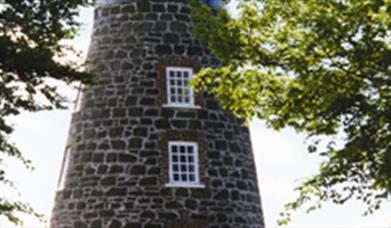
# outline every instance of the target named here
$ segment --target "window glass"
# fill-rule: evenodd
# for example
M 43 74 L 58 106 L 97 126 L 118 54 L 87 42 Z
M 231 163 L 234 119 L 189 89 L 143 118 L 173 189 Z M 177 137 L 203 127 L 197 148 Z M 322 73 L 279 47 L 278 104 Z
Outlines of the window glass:
M 199 184 L 198 169 L 198 147 L 196 143 L 188 142 L 171 141 L 168 146 L 169 148 L 169 160 L 170 184 L 186 185 Z

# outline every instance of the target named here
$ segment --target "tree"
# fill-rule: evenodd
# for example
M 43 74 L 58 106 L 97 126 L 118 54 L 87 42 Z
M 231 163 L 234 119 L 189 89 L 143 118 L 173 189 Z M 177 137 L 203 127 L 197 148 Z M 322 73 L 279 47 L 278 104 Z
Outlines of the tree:
M 323 159 L 318 173 L 309 178 L 297 187 L 298 195 L 297 199 L 286 205 L 286 209 L 281 218 L 280 223 L 285 224 L 289 221 L 291 212 L 307 204 L 308 211 L 318 208 L 327 200 L 340 205 L 353 198 L 357 198 L 367 205 L 366 213 L 370 213 L 379 208 L 382 202 L 391 199 L 391 0 L 367 0 L 363 1 L 347 0 L 297 0 L 293 1 L 277 0 L 238 0 L 237 16 L 233 17 L 223 8 L 216 14 L 196 0 L 192 0 L 192 13 L 197 22 L 194 30 L 198 38 L 209 45 L 214 56 L 221 60 L 223 66 L 218 68 L 207 68 L 200 71 L 193 82 L 193 86 L 199 90 L 205 90 L 214 95 L 221 103 L 223 107 L 232 111 L 236 116 L 248 119 L 255 117 L 265 120 L 267 125 L 277 130 L 288 127 L 307 134 L 308 138 L 308 153 L 318 153 Z M 343 137 L 342 144 L 338 143 L 337 137 Z
M 3 160 L 12 157 L 21 160 L 26 167 L 31 168 L 31 163 L 27 160 L 13 143 L 9 141 L 8 136 L 12 133 L 13 129 L 7 121 L 7 117 L 18 115 L 22 111 L 29 111 L 34 112 L 59 108 L 65 108 L 66 98 L 58 92 L 56 86 L 49 82 L 52 79 L 58 80 L 68 83 L 80 82 L 90 85 L 94 82 L 92 75 L 83 71 L 74 64 L 60 62 L 55 60 L 70 49 L 59 42 L 63 40 L 72 38 L 75 34 L 79 25 L 75 18 L 78 14 L 78 7 L 91 5 L 93 0 L 53 0 L 49 1 L 41 0 L 0 0 L 0 185 L 13 186 L 11 180 L 7 179 Z M 0 216 L 4 216 L 17 225 L 22 223 L 18 216 L 19 212 L 38 215 L 28 204 L 18 201 L 13 201 L 4 196 L 0 196 Z

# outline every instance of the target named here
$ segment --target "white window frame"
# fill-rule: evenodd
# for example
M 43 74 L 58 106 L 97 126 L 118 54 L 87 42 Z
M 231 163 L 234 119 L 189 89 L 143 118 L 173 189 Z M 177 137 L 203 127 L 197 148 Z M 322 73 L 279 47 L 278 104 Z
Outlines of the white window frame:
M 168 163 L 169 171 L 169 183 L 165 185 L 167 186 L 165 187 L 180 187 L 197 188 L 201 188 L 205 187 L 204 185 L 200 183 L 199 168 L 199 158 L 198 145 L 196 142 L 178 141 L 169 141 L 168 144 L 168 157 L 169 165 Z M 173 158 L 171 149 L 173 145 L 178 146 L 184 146 L 188 147 L 189 146 L 193 147 L 193 163 L 190 164 L 194 166 L 194 181 L 174 181 L 174 177 L 173 162 L 172 158 Z M 188 166 L 190 163 L 187 162 L 186 165 Z
M 71 147 L 68 147 L 65 149 L 64 156 L 61 168 L 59 181 L 58 182 L 58 190 L 63 190 L 65 186 L 66 175 L 68 171 L 71 157 Z
M 193 68 L 189 67 L 182 67 L 168 66 L 170 67 L 166 67 L 166 93 L 167 97 L 166 100 L 167 104 L 164 106 L 171 107 L 178 107 L 193 108 L 197 108 L 199 107 L 195 105 L 194 92 L 193 87 L 192 89 L 190 85 L 188 86 L 189 94 L 189 102 L 175 102 L 171 101 L 171 95 L 172 97 L 171 90 L 172 86 L 170 84 L 170 73 L 171 71 L 178 72 L 178 71 L 185 72 L 189 73 L 189 81 L 193 78 L 194 74 L 194 72 Z

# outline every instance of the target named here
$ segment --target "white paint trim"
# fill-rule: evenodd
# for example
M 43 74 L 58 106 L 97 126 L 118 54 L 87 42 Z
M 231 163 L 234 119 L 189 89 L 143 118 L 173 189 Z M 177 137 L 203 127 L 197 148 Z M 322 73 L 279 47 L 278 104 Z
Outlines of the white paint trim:
M 58 191 L 63 190 L 65 186 L 66 175 L 69 168 L 70 161 L 71 157 L 71 151 L 72 151 L 70 146 L 67 146 L 64 153 L 63 163 L 62 163 L 60 175 L 58 183 Z
M 165 184 L 165 187 L 176 188 L 205 188 L 205 185 L 203 184 L 173 184 L 167 183 L 169 184 Z
M 198 105 L 188 106 L 169 104 L 165 104 L 161 107 L 166 108 L 176 108 L 191 109 L 202 109 L 202 107 Z

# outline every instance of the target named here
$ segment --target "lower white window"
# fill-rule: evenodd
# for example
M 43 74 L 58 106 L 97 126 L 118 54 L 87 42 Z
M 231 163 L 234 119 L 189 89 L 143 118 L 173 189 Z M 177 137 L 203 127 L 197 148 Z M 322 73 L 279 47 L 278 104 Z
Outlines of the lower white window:
M 186 186 L 199 185 L 198 147 L 197 143 L 191 142 L 175 141 L 171 141 L 168 143 L 169 165 L 169 185 L 180 186 Z

